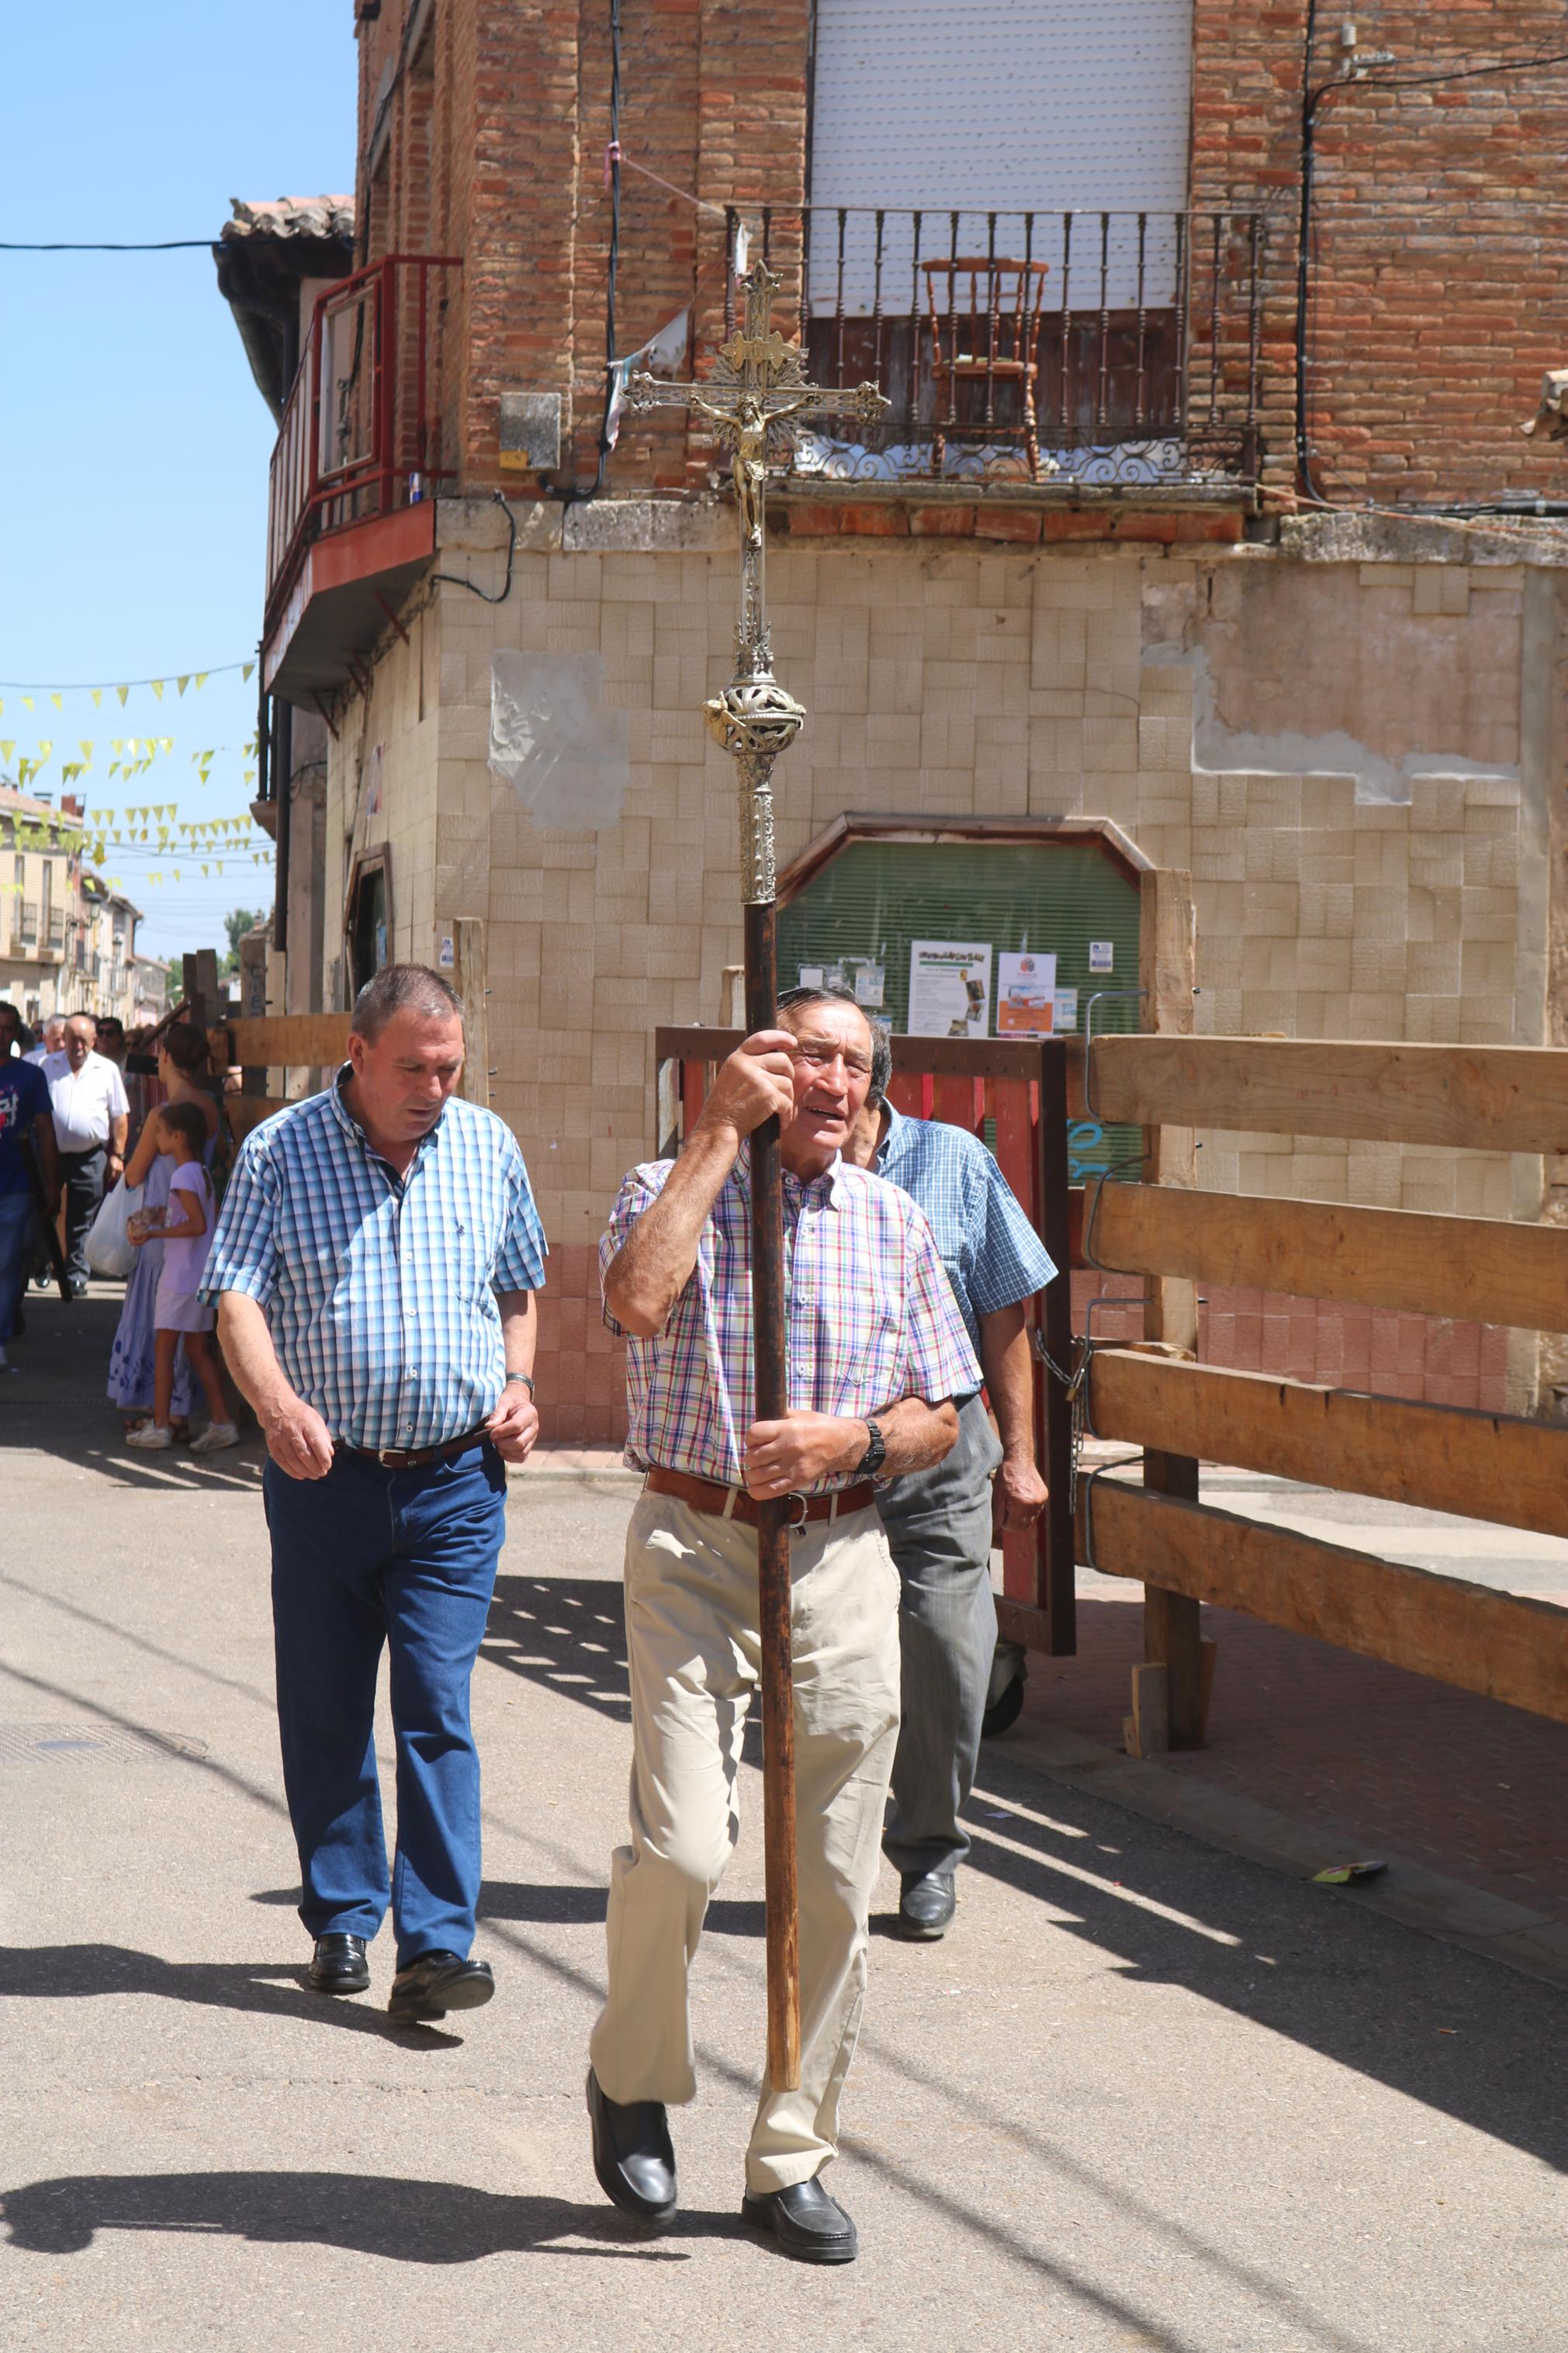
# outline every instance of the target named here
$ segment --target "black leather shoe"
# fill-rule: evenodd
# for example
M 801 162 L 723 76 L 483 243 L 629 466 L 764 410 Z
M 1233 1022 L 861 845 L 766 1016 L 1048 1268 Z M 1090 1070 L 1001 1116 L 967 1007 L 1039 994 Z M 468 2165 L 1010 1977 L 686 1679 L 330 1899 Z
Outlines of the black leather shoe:
M 356 1935 L 331 1933 L 316 1938 L 308 1979 L 313 1989 L 333 1995 L 363 1993 L 370 1988 L 365 1940 Z
M 931 1941 L 942 1938 L 953 1917 L 956 1902 L 954 1875 L 935 1872 L 927 1873 L 906 1873 L 901 1876 L 898 1926 L 900 1936 L 912 1941 Z
M 815 2178 L 772 2193 L 746 2193 L 742 2206 L 742 2219 L 756 2228 L 774 2235 L 781 2252 L 795 2260 L 823 2264 L 852 2262 L 858 2254 L 858 2234 L 854 2222 Z
M 586 2077 L 586 2101 L 591 2122 L 594 2167 L 597 2181 L 606 2196 L 621 2211 L 647 2223 L 662 2226 L 671 2221 L 677 2211 L 677 2185 L 675 2161 L 664 2104 L 654 2102 L 616 2104 L 603 2092 L 591 2068 Z
M 480 2007 L 493 1997 L 494 1980 L 490 1966 L 445 1950 L 423 1954 L 395 1976 L 388 2004 L 388 2017 L 395 2022 L 432 2022 L 441 2020 L 448 2010 L 468 2010 Z

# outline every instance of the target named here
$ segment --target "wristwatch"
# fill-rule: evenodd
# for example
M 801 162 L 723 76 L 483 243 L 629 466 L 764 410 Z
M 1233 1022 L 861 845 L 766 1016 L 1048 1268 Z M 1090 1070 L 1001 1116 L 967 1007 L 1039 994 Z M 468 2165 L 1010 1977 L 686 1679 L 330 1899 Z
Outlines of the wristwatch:
M 876 1421 L 868 1418 L 866 1425 L 869 1433 L 869 1442 L 864 1454 L 856 1467 L 856 1477 L 862 1478 L 874 1476 L 880 1469 L 885 1460 L 887 1450 L 885 1439 Z
M 507 1373 L 503 1386 L 515 1382 L 526 1385 L 531 1400 L 536 1395 L 536 1388 L 534 1377 L 529 1373 L 518 1371 Z

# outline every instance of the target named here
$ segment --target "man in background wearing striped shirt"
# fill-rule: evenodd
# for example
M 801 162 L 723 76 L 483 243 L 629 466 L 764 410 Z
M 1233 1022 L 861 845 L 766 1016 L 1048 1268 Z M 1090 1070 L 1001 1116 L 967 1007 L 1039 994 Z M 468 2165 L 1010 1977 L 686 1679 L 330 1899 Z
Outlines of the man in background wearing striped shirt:
M 792 2093 L 763 2086 L 747 2154 L 743 2216 L 796 2260 L 840 2263 L 857 2254 L 856 2226 L 816 2179 L 836 2153 L 838 2095 L 854 2048 L 864 1994 L 868 1915 L 899 1715 L 898 1580 L 873 1504 L 877 1483 L 938 1461 L 954 1442 L 959 1401 L 979 1387 L 979 1371 L 924 1217 L 905 1194 L 839 1157 L 870 1084 L 872 1036 L 860 1008 L 823 991 L 792 990 L 780 1007 L 780 1029 L 757 1033 L 724 1063 L 678 1159 L 637 1167 L 622 1186 L 600 1253 L 606 1323 L 629 1335 L 629 1460 L 647 1475 L 627 1534 L 625 1603 L 633 1706 L 632 1839 L 612 1859 L 606 2002 L 591 2038 L 588 2090 L 596 2177 L 612 2201 L 650 2224 L 667 2224 L 676 2212 L 676 2175 L 665 2107 L 695 2096 L 687 1978 L 708 1905 L 739 1834 L 738 1789 L 743 1724 L 759 1672 L 757 1502 L 790 1497 L 801 1988 L 801 2082 Z M 776 1112 L 783 1132 L 789 1413 L 776 1422 L 754 1419 L 748 1137 Z
M 359 994 L 352 1018 L 348 1060 L 328 1090 L 268 1119 L 242 1146 L 218 1221 L 200 1296 L 217 1302 L 225 1356 L 265 1430 L 279 1708 L 285 1783 L 302 1875 L 301 1920 L 314 1940 L 310 1982 L 325 1994 L 360 1993 L 370 1986 L 366 1949 L 391 1904 L 397 1945 L 389 2014 L 397 2022 L 425 2022 L 489 1999 L 493 1975 L 470 1955 L 480 1877 L 479 1760 L 469 1723 L 469 1685 L 503 1541 L 507 1462 L 525 1460 L 539 1432 L 531 1372 L 545 1247 L 524 1166 L 511 1134 L 495 1115 L 454 1096 L 465 1057 L 461 1003 L 436 972 L 405 965 L 382 969 Z M 390 1648 L 398 1811 L 395 1866 L 389 1883 L 374 1743 L 374 1694 L 382 1647 Z

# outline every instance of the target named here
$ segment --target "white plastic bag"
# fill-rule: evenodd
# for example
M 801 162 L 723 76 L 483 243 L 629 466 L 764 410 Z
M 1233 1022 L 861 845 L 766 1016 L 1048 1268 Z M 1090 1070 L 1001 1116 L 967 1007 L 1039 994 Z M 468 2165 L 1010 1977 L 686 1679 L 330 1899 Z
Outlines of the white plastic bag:
M 86 1240 L 86 1254 L 89 1269 L 101 1279 L 128 1279 L 135 1263 L 135 1250 L 127 1232 L 129 1220 L 142 1207 L 143 1188 L 128 1187 L 122 1180 L 104 1196 Z

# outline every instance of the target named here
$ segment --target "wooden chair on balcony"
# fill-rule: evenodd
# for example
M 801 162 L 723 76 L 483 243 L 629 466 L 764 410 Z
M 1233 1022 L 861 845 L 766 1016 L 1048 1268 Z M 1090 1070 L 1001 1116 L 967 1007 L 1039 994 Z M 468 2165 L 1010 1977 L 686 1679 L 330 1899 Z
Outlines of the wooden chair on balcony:
M 1031 480 L 1039 480 L 1040 459 L 1037 428 L 1036 385 L 1038 369 L 1036 347 L 1047 264 L 994 257 L 957 257 L 924 261 L 936 412 L 931 471 L 940 478 L 944 469 L 948 431 L 964 423 L 988 431 L 1021 432 Z M 998 425 L 994 413 L 997 385 L 1017 387 L 1022 425 Z M 979 417 L 959 417 L 959 384 L 983 385 Z

